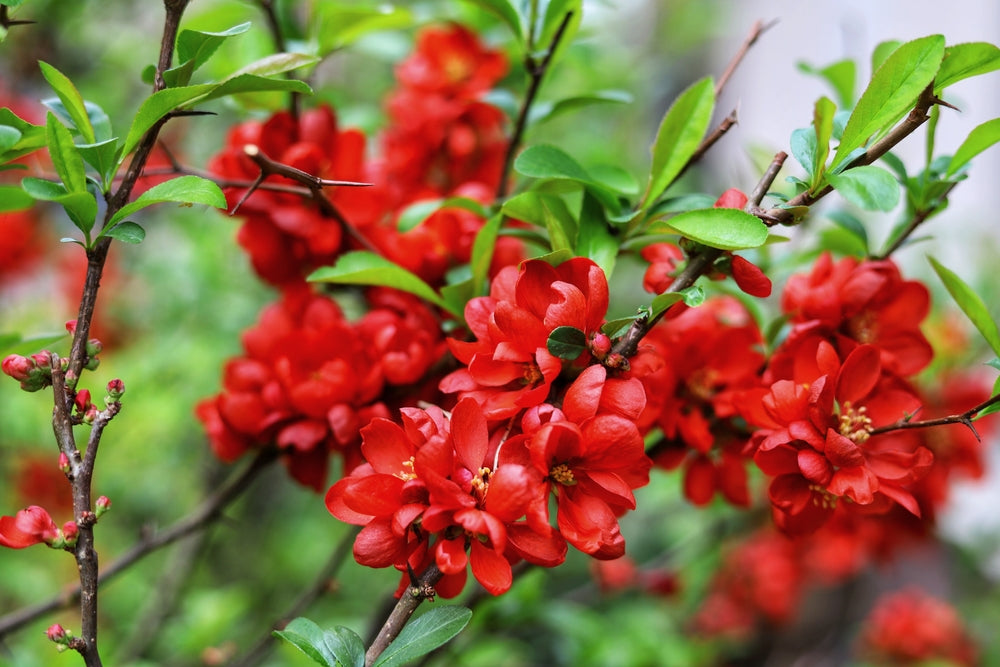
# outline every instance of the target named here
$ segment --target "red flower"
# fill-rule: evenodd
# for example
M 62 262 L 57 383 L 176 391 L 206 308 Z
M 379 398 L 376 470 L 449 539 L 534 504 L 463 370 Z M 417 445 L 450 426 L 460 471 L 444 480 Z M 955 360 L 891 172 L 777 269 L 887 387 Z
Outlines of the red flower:
M 41 543 L 52 544 L 62 537 L 62 533 L 46 510 L 38 506 L 30 506 L 18 512 L 15 516 L 0 516 L 0 545 L 11 548 L 19 549 Z
M 971 666 L 977 664 L 977 650 L 960 617 L 952 606 L 917 589 L 908 589 L 886 595 L 879 599 L 866 620 L 860 642 L 860 652 L 865 659 L 876 661 L 880 664 L 913 665 L 942 661 L 948 664 Z
M 476 96 L 487 91 L 507 73 L 507 62 L 502 52 L 488 49 L 481 44 L 476 33 L 455 23 L 445 27 L 429 28 L 422 30 L 418 37 L 415 53 L 396 67 L 396 76 L 401 86 L 418 90 L 430 94 L 457 96 Z
M 441 381 L 440 388 L 446 393 L 458 393 L 460 398 L 473 397 L 481 403 L 488 420 L 513 416 L 522 409 L 540 404 L 546 400 L 552 382 L 562 370 L 562 361 L 548 352 L 546 339 L 559 326 L 575 327 L 587 334 L 598 332 L 609 304 L 607 282 L 602 270 L 588 258 L 574 258 L 555 267 L 541 260 L 528 260 L 520 268 L 510 267 L 501 271 L 492 283 L 490 296 L 471 299 L 465 309 L 466 321 L 477 340 L 472 342 L 448 341 L 454 356 L 468 367 L 452 372 Z

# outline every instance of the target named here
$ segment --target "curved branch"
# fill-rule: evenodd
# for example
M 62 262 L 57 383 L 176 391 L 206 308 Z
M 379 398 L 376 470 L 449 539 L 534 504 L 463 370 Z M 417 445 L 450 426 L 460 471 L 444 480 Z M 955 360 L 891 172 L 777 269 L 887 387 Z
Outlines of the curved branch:
M 442 578 L 443 574 L 433 562 L 423 573 L 401 596 L 373 642 L 366 652 L 365 661 L 366 667 L 370 667 L 398 635 L 419 605 L 425 600 L 435 598 L 434 586 Z
M 978 440 L 982 439 L 975 428 L 972 420 L 979 413 L 991 406 L 1000 403 L 1000 393 L 962 413 L 939 418 L 917 421 L 912 421 L 912 417 L 903 419 L 891 424 L 873 429 L 871 435 L 876 435 L 896 430 L 924 428 L 952 424 L 962 424 L 969 428 Z

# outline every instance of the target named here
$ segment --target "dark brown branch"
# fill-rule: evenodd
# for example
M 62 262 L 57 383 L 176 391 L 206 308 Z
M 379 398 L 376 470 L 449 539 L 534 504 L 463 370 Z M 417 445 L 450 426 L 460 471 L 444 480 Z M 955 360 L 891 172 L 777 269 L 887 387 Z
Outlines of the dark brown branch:
M 766 24 L 759 20 L 754 23 L 748 35 L 738 51 L 735 54 L 715 85 L 715 96 L 718 97 L 728 82 L 751 48 L 763 33 L 775 25 L 778 21 L 775 19 Z
M 27 20 L 14 20 L 9 18 L 9 7 L 6 5 L 0 5 L 0 27 L 7 29 L 10 27 L 18 25 L 24 25 L 35 24 L 37 21 Z
M 573 12 L 567 12 L 558 27 L 542 61 L 538 63 L 530 53 L 525 56 L 525 68 L 529 76 L 529 84 L 515 124 L 513 132 L 505 153 L 502 171 L 496 194 L 496 200 L 501 200 L 506 196 L 510 174 L 515 156 L 520 146 L 526 128 L 529 113 L 552 58 L 565 33 L 567 27 L 573 16 Z
M 261 451 L 253 461 L 235 477 L 202 502 L 192 513 L 161 532 L 145 534 L 133 547 L 101 571 L 97 583 L 102 584 L 123 572 L 144 557 L 206 527 L 222 516 L 223 509 L 246 490 L 253 479 L 277 458 L 277 449 L 268 449 Z M 9 634 L 51 612 L 67 607 L 80 598 L 81 588 L 77 586 L 45 602 L 21 609 L 0 618 L 0 640 Z
M 367 650 L 365 661 L 366 667 L 370 667 L 398 635 L 418 606 L 425 600 L 434 598 L 435 594 L 434 587 L 444 574 L 432 563 L 417 580 L 403 593 L 372 644 Z
M 913 421 L 909 419 L 902 419 L 892 424 L 876 428 L 871 431 L 871 435 L 876 435 L 896 430 L 924 428 L 952 424 L 962 424 L 969 428 L 978 440 L 981 439 L 973 424 L 973 418 L 979 413 L 991 406 L 1000 403 L 1000 393 L 962 413 L 939 418 L 919 421 Z
M 312 584 L 306 589 L 299 596 L 280 618 L 273 624 L 272 629 L 283 629 L 290 621 L 304 613 L 313 603 L 323 595 L 331 591 L 335 583 L 334 578 L 344 563 L 352 553 L 352 546 L 361 527 L 357 527 L 347 532 L 338 542 L 328 561 L 317 574 Z M 229 663 L 229 667 L 253 667 L 265 659 L 274 643 L 275 639 L 270 631 L 254 644 L 239 660 Z
M 913 218 L 907 227 L 884 252 L 877 256 L 873 256 L 872 259 L 886 259 L 899 249 L 917 229 L 921 225 L 937 211 L 941 202 L 945 201 L 950 193 L 956 186 L 958 182 L 952 182 L 945 190 L 930 206 L 923 210 L 916 211 Z

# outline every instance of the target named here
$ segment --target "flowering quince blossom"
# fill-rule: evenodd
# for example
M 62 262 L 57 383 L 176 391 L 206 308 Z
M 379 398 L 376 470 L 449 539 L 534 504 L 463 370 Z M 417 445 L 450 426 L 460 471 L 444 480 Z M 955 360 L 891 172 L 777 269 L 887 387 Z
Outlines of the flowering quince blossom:
M 979 664 L 976 646 L 955 609 L 949 604 L 917 589 L 905 589 L 880 598 L 862 625 L 864 629 L 859 639 L 858 650 L 862 657 L 880 664 L 903 665 L 927 664 L 943 660 L 949 665 L 971 666 Z
M 495 596 L 506 591 L 512 583 L 511 560 L 522 558 L 548 567 L 562 563 L 567 547 L 556 529 L 528 535 L 533 529 L 523 520 L 543 483 L 541 475 L 524 465 L 505 460 L 502 451 L 508 443 L 490 435 L 483 411 L 473 399 L 459 401 L 448 419 L 439 408 L 402 410 L 403 427 L 385 419 L 375 419 L 362 430 L 362 451 L 367 461 L 329 489 L 325 501 L 332 515 L 348 523 L 364 526 L 353 545 L 357 562 L 374 567 L 424 567 L 430 557 L 444 575 L 437 591 L 448 598 L 462 590 L 469 565 L 477 581 Z
M 638 426 L 644 433 L 654 426 L 661 428 L 664 440 L 650 452 L 656 464 L 668 469 L 684 465 L 684 493 L 696 505 L 706 505 L 718 490 L 730 503 L 745 507 L 750 504 L 746 468 L 747 458 L 743 452 L 749 433 L 736 424 L 742 390 L 759 385 L 759 371 L 764 366 L 763 341 L 759 330 L 747 311 L 735 298 L 722 297 L 707 300 L 701 307 L 683 310 L 678 316 L 663 319 L 645 337 L 638 356 L 633 362 L 631 375 L 642 381 L 647 399 Z
M 527 260 L 518 267 L 506 267 L 492 280 L 490 296 L 471 299 L 465 307 L 465 319 L 476 340 L 471 342 L 449 339 L 448 344 L 455 357 L 466 366 L 442 378 L 440 389 L 446 393 L 457 393 L 460 398 L 475 397 L 489 420 L 511 417 L 523 409 L 538 405 L 546 400 L 552 383 L 562 370 L 563 362 L 548 351 L 547 340 L 553 330 L 561 326 L 575 327 L 589 337 L 598 333 L 608 306 L 608 287 L 603 271 L 588 258 L 574 258 L 555 267 L 542 260 Z
M 224 461 L 233 461 L 249 450 L 276 444 L 285 455 L 290 474 L 299 482 L 320 492 L 325 486 L 329 451 L 341 451 L 350 469 L 360 462 L 358 429 L 373 417 L 389 415 L 381 394 L 387 385 L 408 385 L 423 376 L 444 350 L 436 318 L 415 298 L 388 290 L 372 290 L 371 309 L 358 323 L 349 323 L 335 302 L 304 287 L 287 288 L 281 301 L 265 309 L 258 324 L 242 336 L 246 355 L 229 361 L 225 367 L 224 392 L 197 405 L 196 412 L 208 431 L 214 452 Z
M 0 516 L 0 546 L 18 549 L 42 543 L 58 548 L 75 543 L 78 530 L 76 523 L 72 521 L 67 522 L 61 529 L 57 526 L 47 511 L 40 506 L 30 506 L 18 512 L 13 516 Z
M 924 475 L 932 464 L 933 456 L 924 446 L 909 450 L 889 449 L 870 433 L 877 426 L 894 422 L 919 408 L 919 399 L 904 381 L 882 374 L 878 348 L 871 345 L 857 346 L 842 362 L 831 345 L 824 341 L 818 346 L 815 364 L 822 374 L 807 383 L 790 380 L 776 381 L 762 398 L 763 412 L 756 417 L 762 428 L 753 435 L 754 460 L 764 472 L 774 477 L 768 490 L 777 525 L 788 532 L 809 532 L 829 518 L 840 499 L 860 507 L 870 506 L 870 512 L 886 511 L 895 501 L 917 516 L 920 508 L 907 486 Z

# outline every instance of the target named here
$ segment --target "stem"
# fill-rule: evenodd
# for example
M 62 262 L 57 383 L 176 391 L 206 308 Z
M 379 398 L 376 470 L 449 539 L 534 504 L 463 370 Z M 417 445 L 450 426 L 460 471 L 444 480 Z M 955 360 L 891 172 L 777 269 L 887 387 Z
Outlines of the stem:
M 361 527 L 354 527 L 340 539 L 327 562 L 319 572 L 311 585 L 305 589 L 287 610 L 273 625 L 272 629 L 281 629 L 289 622 L 303 613 L 318 599 L 324 594 L 332 590 L 336 574 L 351 554 L 354 541 Z M 253 667 L 261 663 L 267 656 L 275 640 L 274 636 L 269 632 L 255 643 L 239 660 L 229 663 L 229 667 Z
M 123 572 L 144 557 L 206 527 L 211 523 L 221 517 L 223 509 L 242 494 L 249 487 L 249 483 L 272 462 L 277 459 L 277 449 L 266 449 L 260 451 L 255 459 L 243 470 L 206 499 L 190 514 L 162 532 L 144 534 L 132 548 L 101 571 L 98 577 L 98 584 L 102 584 Z M 0 639 L 50 612 L 67 607 L 81 597 L 81 587 L 78 586 L 45 602 L 19 610 L 0 618 Z
M 536 63 L 534 59 L 530 54 L 531 49 L 530 44 L 528 48 L 529 54 L 525 58 L 525 68 L 530 78 L 524 101 L 520 109 L 513 133 L 505 154 L 500 180 L 497 187 L 496 199 L 501 200 L 507 195 L 509 177 L 516 152 L 517 153 L 525 131 L 530 110 L 552 58 L 562 38 L 569 23 L 573 16 L 573 12 L 567 12 L 555 32 L 553 38 L 545 55 L 540 63 Z
M 740 48 L 735 54 L 715 85 L 715 96 L 718 97 L 733 74 L 743 60 L 750 49 L 756 42 L 764 32 L 774 26 L 777 22 L 776 19 L 766 24 L 759 20 L 755 22 Z
M 426 599 L 433 599 L 435 595 L 434 586 L 441 578 L 443 574 L 433 562 L 416 581 L 401 596 L 372 644 L 366 652 L 365 661 L 366 667 L 371 667 L 382 653 L 398 635 L 418 606 Z
M 912 421 L 908 419 L 902 419 L 892 424 L 873 429 L 870 435 L 876 435 L 896 430 L 925 428 L 950 424 L 962 424 L 968 427 L 979 441 L 981 439 L 972 422 L 972 418 L 980 412 L 993 405 L 1000 403 L 1000 393 L 962 413 L 939 418 L 920 421 Z
M 955 182 L 950 184 L 932 205 L 923 210 L 915 212 L 914 216 L 907 228 L 901 233 L 887 249 L 877 256 L 873 256 L 872 259 L 886 259 L 899 249 L 916 230 L 923 223 L 939 210 L 939 206 L 959 183 Z

